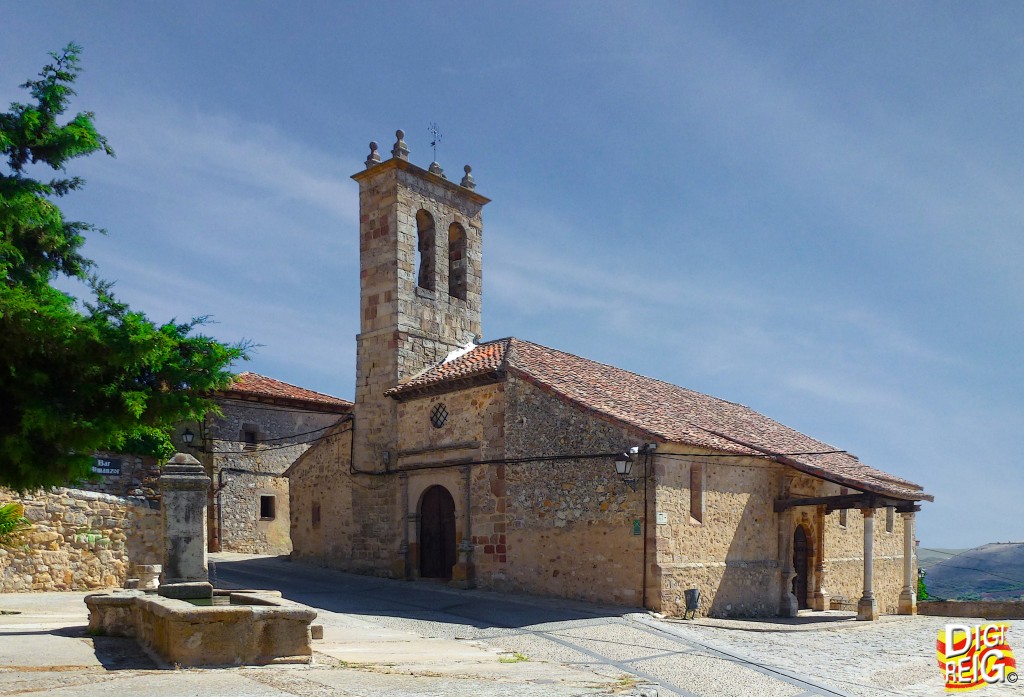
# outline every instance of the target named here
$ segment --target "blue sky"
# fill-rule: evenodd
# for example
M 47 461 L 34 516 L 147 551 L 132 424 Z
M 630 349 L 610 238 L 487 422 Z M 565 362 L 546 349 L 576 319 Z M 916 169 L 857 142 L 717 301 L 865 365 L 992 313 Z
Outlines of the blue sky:
M 357 187 L 348 177 L 361 169 L 372 138 L 389 151 L 396 127 L 405 129 L 413 163 L 430 164 L 428 125 L 436 121 L 444 134 L 437 158 L 452 179 L 470 162 L 481 193 L 494 199 L 484 211 L 484 336 L 514 335 L 741 403 L 926 487 L 937 499 L 918 518 L 922 545 L 958 547 L 1024 538 L 1019 499 L 1024 483 L 1014 444 L 1024 429 L 1022 342 L 1024 338 L 1024 205 L 1021 150 L 1024 5 L 1009 3 L 262 3 L 29 3 L 0 0 L 0 102 L 26 98 L 16 86 L 40 70 L 48 52 L 75 40 L 85 48 L 75 109 L 92 111 L 118 156 L 74 162 L 69 170 L 89 180 L 86 189 L 65 200 L 68 213 L 108 229 L 85 248 L 125 299 L 157 320 L 212 314 L 211 333 L 224 340 L 252 339 L 262 345 L 244 368 L 342 397 L 353 397 L 355 336 L 358 331 Z

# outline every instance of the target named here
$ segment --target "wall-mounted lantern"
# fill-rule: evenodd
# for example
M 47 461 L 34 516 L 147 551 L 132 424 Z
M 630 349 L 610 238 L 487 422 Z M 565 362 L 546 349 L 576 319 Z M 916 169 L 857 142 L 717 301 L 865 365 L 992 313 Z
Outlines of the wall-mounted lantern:
M 632 471 L 633 459 L 628 452 L 622 452 L 617 455 L 615 459 L 615 465 L 617 474 L 625 481 L 627 481 Z
M 646 471 L 643 477 L 636 477 L 632 475 L 633 466 L 637 459 L 640 453 L 650 453 L 655 451 L 657 447 L 657 443 L 649 443 L 642 446 L 634 446 L 622 452 L 615 456 L 615 463 L 616 471 L 624 483 L 626 483 L 632 490 L 636 491 L 638 479 L 646 477 Z
M 181 438 L 185 446 L 192 447 L 195 436 L 195 434 L 189 429 L 187 427 L 181 435 Z

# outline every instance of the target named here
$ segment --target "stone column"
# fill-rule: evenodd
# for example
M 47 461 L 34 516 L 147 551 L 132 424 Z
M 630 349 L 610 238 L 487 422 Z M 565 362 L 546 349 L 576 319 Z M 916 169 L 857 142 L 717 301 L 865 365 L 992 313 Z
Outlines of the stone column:
M 796 617 L 799 609 L 798 601 L 792 590 L 793 583 L 796 573 L 793 563 L 793 552 L 792 545 L 794 530 L 792 508 L 789 508 L 779 515 L 779 537 L 778 544 L 782 567 L 781 576 L 780 609 L 778 614 L 782 617 Z M 790 489 L 793 477 L 784 475 L 781 479 L 781 498 L 786 499 L 790 498 Z
M 914 550 L 914 531 L 915 515 L 912 511 L 907 513 L 901 513 L 904 529 L 904 584 L 899 598 L 898 613 L 902 615 L 917 615 L 916 594 L 916 577 L 913 560 Z
M 206 536 L 206 513 L 207 493 L 212 480 L 206 476 L 203 466 L 191 455 L 178 453 L 164 465 L 159 482 L 161 493 L 161 505 L 164 530 L 164 557 L 159 594 L 170 598 L 197 598 L 212 597 L 213 591 L 208 574 Z
M 863 595 L 858 603 L 858 620 L 877 620 L 879 615 L 877 601 L 873 592 L 873 548 L 874 526 L 874 509 L 866 508 L 861 510 L 863 515 L 864 531 L 864 550 Z
M 402 573 L 401 578 L 409 579 L 413 578 L 412 569 L 412 563 L 410 551 L 409 510 L 408 473 L 404 472 L 398 474 L 402 512 L 399 523 L 402 531 L 401 545 L 399 551 L 402 567 Z
M 474 567 L 472 560 L 473 545 L 472 540 L 471 491 L 472 481 L 472 466 L 465 466 L 460 468 L 463 482 L 464 503 L 463 530 L 462 538 L 457 550 L 458 554 L 457 561 L 453 568 L 450 585 L 460 588 L 471 588 L 475 586 Z
M 817 611 L 823 611 L 828 609 L 828 595 L 825 589 L 824 544 L 825 536 L 824 531 L 826 519 L 824 505 L 818 505 L 816 512 L 815 520 L 817 533 L 815 543 L 815 581 L 813 599 L 813 608 Z

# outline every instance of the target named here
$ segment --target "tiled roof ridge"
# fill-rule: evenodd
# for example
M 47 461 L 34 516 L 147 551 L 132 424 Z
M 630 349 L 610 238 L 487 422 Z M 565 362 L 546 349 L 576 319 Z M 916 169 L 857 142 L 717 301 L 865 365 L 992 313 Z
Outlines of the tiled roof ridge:
M 597 365 L 647 381 L 654 382 L 673 390 L 682 390 L 720 403 L 738 407 L 753 413 L 758 413 L 745 405 L 677 385 L 673 383 L 598 361 L 547 346 L 536 342 L 510 337 L 510 348 L 514 342 L 535 346 L 549 351 Z M 690 420 L 677 416 L 681 420 L 695 428 L 738 445 L 742 450 L 760 452 L 759 450 L 730 436 L 702 426 Z M 621 422 L 634 426 L 654 435 L 664 435 L 651 430 L 649 426 L 618 416 L 608 415 Z M 829 448 L 834 447 L 816 439 L 812 439 Z M 571 400 L 577 402 L 580 400 Z
M 492 374 L 496 380 L 509 373 L 598 417 L 662 440 L 741 455 L 768 456 L 797 470 L 864 492 L 909 499 L 933 500 L 920 485 L 865 465 L 854 455 L 783 424 L 747 406 L 544 345 L 511 336 L 478 344 L 474 349 L 450 361 L 435 363 L 408 381 L 385 392 L 398 399 L 405 395 L 447 391 Z
M 513 342 L 518 342 L 535 346 L 550 351 L 598 365 L 642 379 L 658 383 L 672 389 L 682 389 L 697 395 L 723 403 L 749 410 L 754 411 L 751 407 L 746 405 L 688 388 L 657 378 L 649 376 L 617 366 L 588 358 L 557 349 L 535 342 L 514 337 L 508 337 Z
M 821 476 L 848 479 L 845 483 L 853 482 L 856 487 L 856 481 L 829 472 L 823 468 L 813 464 L 796 458 L 818 455 L 840 454 L 856 461 L 865 469 L 870 471 L 871 478 L 918 489 L 923 491 L 923 487 L 915 483 L 887 473 L 860 462 L 858 457 L 844 450 L 837 449 L 833 452 L 813 453 L 796 453 L 774 452 L 769 449 L 753 444 L 746 443 L 734 437 L 697 426 L 697 427 L 766 455 L 772 456 L 787 464 L 803 469 L 808 469 Z
M 508 343 L 512 337 L 504 337 L 476 344 L 471 350 L 451 360 L 444 359 L 428 365 L 417 373 L 405 378 L 393 387 L 385 390 L 384 395 L 395 397 L 455 380 L 470 379 L 505 369 L 508 351 Z M 501 358 L 496 365 L 486 363 L 479 366 L 470 366 L 461 370 L 457 370 L 455 374 L 445 374 L 446 367 L 450 368 L 471 362 L 475 353 L 482 349 L 486 350 L 505 342 L 505 346 L 501 348 Z
M 251 371 L 244 371 L 235 375 L 231 383 L 219 392 L 225 393 L 234 392 L 251 394 L 275 398 L 283 398 L 314 403 L 323 403 L 341 406 L 353 406 L 352 402 L 348 400 L 314 390 L 302 387 L 274 378 Z M 252 378 L 258 381 L 265 381 L 287 388 L 284 393 L 276 393 L 255 385 L 246 385 L 240 384 L 247 378 Z M 290 391 L 295 391 L 291 394 L 286 393 Z
M 677 413 L 673 417 L 677 421 L 736 446 L 739 452 L 756 453 L 773 456 L 802 471 L 858 488 L 875 483 L 884 487 L 888 485 L 907 490 L 907 494 L 919 494 L 928 499 L 933 498 L 925 494 L 921 485 L 885 472 L 864 464 L 854 455 L 775 421 L 748 406 L 703 393 L 655 378 L 522 339 L 513 338 L 511 344 L 514 351 L 516 344 L 533 347 L 575 361 L 581 361 L 620 376 L 626 376 L 647 385 L 655 386 L 672 393 L 695 396 L 719 406 L 741 410 L 745 418 L 766 421 L 783 428 L 823 451 L 822 455 L 787 455 L 787 449 L 772 449 L 747 442 L 733 435 L 701 425 Z M 685 442 L 680 436 L 663 432 L 642 418 L 601 408 L 566 393 L 554 385 L 544 383 L 546 388 L 592 411 L 596 411 L 618 422 L 672 441 Z M 833 456 L 853 461 L 860 470 L 855 477 L 827 466 L 816 464 L 812 461 L 822 457 Z M 517 366 L 514 358 L 510 362 L 516 373 L 531 375 L 530 366 Z M 541 376 L 533 376 L 530 382 L 543 383 Z M 689 444 L 706 447 L 703 443 L 693 442 Z M 715 449 L 730 449 L 718 444 Z

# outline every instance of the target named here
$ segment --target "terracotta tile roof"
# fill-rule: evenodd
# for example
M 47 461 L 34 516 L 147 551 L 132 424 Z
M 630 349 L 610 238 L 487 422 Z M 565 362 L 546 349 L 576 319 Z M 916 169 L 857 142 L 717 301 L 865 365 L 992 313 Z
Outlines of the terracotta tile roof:
M 465 380 L 498 372 L 503 369 L 505 357 L 508 352 L 509 343 L 515 340 L 506 338 L 480 344 L 474 349 L 450 361 L 443 361 L 430 367 L 397 386 L 385 392 L 386 395 L 396 396 L 408 394 L 424 389 L 435 389 L 439 387 L 453 385 Z
M 215 393 L 220 396 L 232 398 L 278 401 L 307 405 L 313 408 L 321 408 L 325 411 L 348 411 L 353 407 L 352 402 L 315 391 L 306 389 L 252 372 L 243 372 L 237 375 L 230 386 Z
M 549 390 L 582 407 L 667 441 L 738 454 L 784 454 L 776 458 L 799 470 L 859 490 L 903 499 L 932 500 L 918 485 L 863 464 L 856 457 L 785 426 L 741 405 L 523 340 L 508 338 L 484 343 L 462 356 L 434 365 L 387 393 L 397 398 L 450 388 L 469 379 L 492 376 L 496 379 L 507 371 Z

